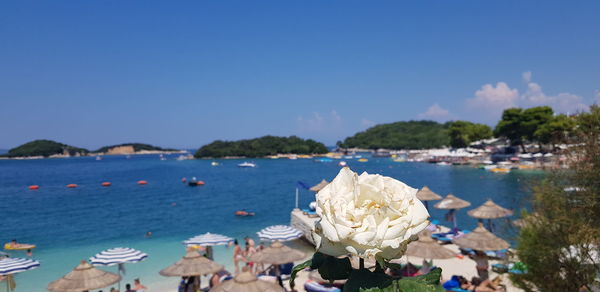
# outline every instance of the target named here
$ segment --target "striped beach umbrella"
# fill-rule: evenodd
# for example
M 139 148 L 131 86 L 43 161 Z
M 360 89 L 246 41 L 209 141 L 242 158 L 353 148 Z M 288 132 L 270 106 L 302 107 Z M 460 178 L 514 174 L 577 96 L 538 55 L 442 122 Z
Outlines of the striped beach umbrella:
M 183 242 L 186 246 L 195 246 L 193 245 L 202 246 L 207 246 L 226 245 L 233 242 L 234 240 L 233 238 L 218 234 L 207 233 L 198 235 L 187 240 Z
M 190 247 L 195 246 L 201 246 L 206 247 L 206 255 L 209 259 L 214 260 L 213 255 L 212 246 L 221 245 L 226 245 L 233 242 L 234 239 L 223 235 L 217 234 L 208 233 L 200 235 L 191 238 L 183 242 L 186 246 Z
M 40 266 L 40 263 L 37 261 L 29 259 L 15 258 L 0 258 L 0 276 L 5 276 L 9 277 L 5 279 L 7 286 L 7 291 L 10 291 L 16 287 L 10 275 L 30 270 L 34 269 Z
M 90 263 L 95 266 L 111 266 L 118 265 L 119 274 L 125 274 L 125 270 L 124 263 L 137 263 L 142 261 L 148 257 L 146 253 L 130 248 L 117 247 L 105 250 L 101 252 L 90 258 Z M 120 280 L 119 278 L 118 285 L 120 291 Z
M 289 241 L 297 239 L 303 236 L 303 232 L 293 227 L 285 225 L 274 225 L 263 229 L 257 233 L 261 240 L 282 241 Z
M 0 275 L 8 275 L 22 272 L 34 269 L 40 266 L 39 262 L 31 259 L 15 258 L 5 258 L 0 260 Z
M 95 266 L 110 266 L 127 263 L 136 263 L 142 261 L 148 257 L 146 253 L 130 248 L 125 248 L 120 247 L 116 248 L 112 248 L 101 252 L 90 258 L 90 263 Z

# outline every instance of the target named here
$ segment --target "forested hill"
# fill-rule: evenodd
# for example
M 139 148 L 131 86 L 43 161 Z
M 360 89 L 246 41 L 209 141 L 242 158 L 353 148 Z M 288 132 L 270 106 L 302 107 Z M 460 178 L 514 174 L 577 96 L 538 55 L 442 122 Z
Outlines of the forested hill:
M 48 157 L 54 155 L 84 155 L 90 152 L 86 149 L 80 148 L 64 144 L 55 141 L 49 140 L 35 140 L 11 149 L 3 156 L 14 157 L 30 157 L 39 156 Z
M 340 146 L 347 148 L 360 148 L 377 149 L 381 148 L 388 149 L 423 149 L 436 148 L 449 145 L 450 140 L 448 134 L 447 127 L 443 124 L 432 121 L 401 121 L 397 122 L 377 125 L 345 139 Z
M 178 149 L 163 148 L 156 146 L 148 144 L 138 143 L 123 143 L 125 144 L 114 145 L 101 147 L 101 148 L 95 151 L 95 153 L 107 153 L 111 151 L 112 150 L 120 148 L 129 148 L 129 152 L 133 151 L 133 153 L 143 151 L 162 151 L 167 152 L 174 151 L 172 152 L 179 151 Z
M 294 136 L 287 137 L 267 136 L 258 138 L 234 141 L 224 141 L 218 140 L 203 146 L 195 153 L 195 158 L 207 158 L 236 157 L 261 157 L 279 154 L 321 154 L 329 152 L 324 144 L 310 139 L 304 139 Z

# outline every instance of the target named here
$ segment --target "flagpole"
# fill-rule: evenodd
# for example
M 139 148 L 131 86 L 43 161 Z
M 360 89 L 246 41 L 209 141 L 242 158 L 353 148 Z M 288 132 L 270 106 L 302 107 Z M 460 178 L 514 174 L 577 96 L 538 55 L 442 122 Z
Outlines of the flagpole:
M 296 187 L 295 202 L 295 208 L 298 209 L 299 201 L 299 191 L 298 187 Z

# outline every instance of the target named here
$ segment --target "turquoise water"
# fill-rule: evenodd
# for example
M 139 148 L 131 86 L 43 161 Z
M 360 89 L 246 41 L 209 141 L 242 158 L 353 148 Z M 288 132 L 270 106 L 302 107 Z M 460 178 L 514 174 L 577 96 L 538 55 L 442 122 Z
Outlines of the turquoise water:
M 7 242 L 14 238 L 21 242 L 38 244 L 33 256 L 43 264 L 40 268 L 17 275 L 17 292 L 44 291 L 47 284 L 70 271 L 79 261 L 107 248 L 125 246 L 139 249 L 151 255 L 144 262 L 127 266 L 126 283 L 139 276 L 143 282 L 153 284 L 166 280 L 157 272 L 179 259 L 184 251 L 181 241 L 198 234 L 208 232 L 219 233 L 234 237 L 255 236 L 255 232 L 266 226 L 276 224 L 289 224 L 290 211 L 294 206 L 296 184 L 298 180 L 314 185 L 324 178 L 330 180 L 340 171 L 336 163 L 319 163 L 311 160 L 255 159 L 258 168 L 242 169 L 236 166 L 241 160 L 223 160 L 220 166 L 211 166 L 208 160 L 176 161 L 172 155 L 165 161 L 159 160 L 157 155 L 127 157 L 111 156 L 98 161 L 90 157 L 62 159 L 28 160 L 0 160 L 0 198 L 3 224 L 0 224 L 0 242 Z M 541 177 L 538 173 L 516 171 L 509 174 L 495 174 L 468 167 L 439 166 L 425 163 L 397 163 L 385 158 L 371 158 L 365 163 L 347 160 L 353 171 L 378 173 L 396 178 L 416 188 L 427 185 L 433 190 L 443 195 L 451 192 L 477 206 L 489 198 L 503 206 L 515 209 L 523 208 L 527 182 Z M 231 267 L 231 249 L 219 246 L 216 250 L 216 260 Z M 473 228 L 477 223 L 462 210 L 458 215 L 459 224 L 465 228 Z M 181 183 L 181 178 L 193 176 L 206 182 L 205 186 L 193 188 Z M 242 218 L 232 215 L 237 209 L 246 209 L 256 212 L 256 216 Z M 314 193 L 301 190 L 301 208 L 314 199 Z M 505 222 L 498 222 L 498 232 L 506 237 L 511 236 Z M 432 209 L 432 217 L 442 219 L 444 212 Z M 41 185 L 39 190 L 31 191 L 26 187 L 33 184 Z M 102 181 L 112 181 L 112 187 L 100 187 Z M 78 188 L 68 190 L 65 186 L 71 183 L 78 184 Z M 145 180 L 149 183 L 143 186 L 135 184 L 139 180 Z M 143 237 L 148 230 L 153 232 L 152 238 Z M 23 252 L 10 252 L 14 256 L 24 256 Z

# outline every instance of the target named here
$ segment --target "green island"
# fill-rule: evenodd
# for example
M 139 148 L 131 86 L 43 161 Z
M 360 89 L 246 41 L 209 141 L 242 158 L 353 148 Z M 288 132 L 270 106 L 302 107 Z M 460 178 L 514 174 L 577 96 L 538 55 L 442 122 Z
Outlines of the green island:
M 279 154 L 323 154 L 328 152 L 327 148 L 324 144 L 311 139 L 304 139 L 294 136 L 286 137 L 268 136 L 264 136 L 259 138 L 249 139 L 234 141 L 225 141 L 217 140 L 198 149 L 194 156 L 197 158 L 211 158 L 234 157 L 261 157 Z
M 355 135 L 347 138 L 342 142 L 338 142 L 338 146 L 343 148 L 390 149 L 425 149 L 438 148 L 446 146 L 463 147 L 474 141 L 492 137 L 492 131 L 490 127 L 485 125 L 464 121 L 453 121 L 442 124 L 434 121 L 403 121 L 377 125 Z
M 35 140 L 21 145 L 17 147 L 11 149 L 3 156 L 12 158 L 25 157 L 33 157 L 38 156 L 49 157 L 54 155 L 59 156 L 66 156 L 87 155 L 89 152 L 89 150 L 82 148 L 80 148 L 50 140 L 45 140 Z
M 147 151 L 170 152 L 177 152 L 180 150 L 169 148 L 164 148 L 148 144 L 138 143 L 125 143 L 121 144 L 102 147 L 92 153 L 110 153 L 115 150 L 114 154 L 120 154 L 117 152 L 121 152 L 125 153 L 130 154 L 143 151 Z M 122 149 L 122 151 L 115 151 L 118 149 Z

